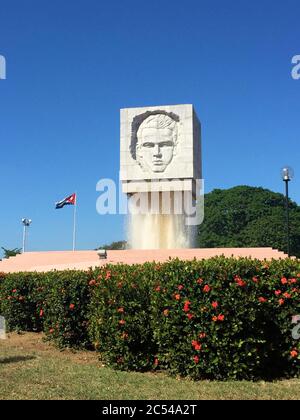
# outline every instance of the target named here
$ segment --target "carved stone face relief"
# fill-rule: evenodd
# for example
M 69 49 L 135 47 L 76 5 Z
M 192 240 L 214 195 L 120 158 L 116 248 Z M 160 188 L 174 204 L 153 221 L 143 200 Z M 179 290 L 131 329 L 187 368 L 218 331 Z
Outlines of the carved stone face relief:
M 165 113 L 156 113 L 145 118 L 139 126 L 136 132 L 136 146 L 135 155 L 138 163 L 144 171 L 148 172 L 161 173 L 165 171 L 168 166 L 172 161 L 173 157 L 176 153 L 176 150 L 178 138 L 178 122 L 170 116 Z

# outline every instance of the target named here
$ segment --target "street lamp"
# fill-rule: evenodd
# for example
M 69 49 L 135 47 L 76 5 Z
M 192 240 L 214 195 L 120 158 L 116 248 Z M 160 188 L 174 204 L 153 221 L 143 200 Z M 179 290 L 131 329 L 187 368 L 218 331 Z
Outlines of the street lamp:
M 22 218 L 23 230 L 23 248 L 22 246 L 23 253 L 25 252 L 25 248 L 27 235 L 27 229 L 30 225 L 32 223 L 32 219 Z
M 283 168 L 282 167 L 281 176 L 282 174 L 282 179 L 285 183 L 285 198 L 286 218 L 286 222 L 287 242 L 287 251 L 289 258 L 290 256 L 290 236 L 289 215 L 289 193 L 288 184 L 294 176 L 294 172 L 292 168 L 287 166 Z

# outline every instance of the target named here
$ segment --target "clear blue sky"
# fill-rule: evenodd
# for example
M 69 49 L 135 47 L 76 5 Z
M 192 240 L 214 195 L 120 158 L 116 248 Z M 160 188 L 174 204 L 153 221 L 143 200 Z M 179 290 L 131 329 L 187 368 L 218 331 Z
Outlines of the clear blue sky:
M 291 198 L 300 203 L 300 120 L 299 116 L 300 82 L 291 79 L 292 57 L 300 52 L 300 0 L 275 1 L 271 0 L 176 0 L 162 1 L 112 0 L 108 2 L 97 0 L 0 0 L 0 53 L 7 59 L 7 80 L 0 80 L 0 169 L 1 191 L 0 214 L 0 245 L 8 248 L 21 247 L 22 227 L 19 219 L 26 216 L 33 219 L 30 235 L 30 250 L 70 249 L 72 242 L 72 207 L 54 211 L 54 202 L 77 190 L 78 194 L 78 248 L 91 249 L 103 243 L 124 238 L 124 218 L 120 216 L 98 216 L 95 205 L 98 194 L 95 189 L 98 179 L 106 177 L 118 180 L 119 160 L 119 109 L 123 107 L 187 103 L 194 103 L 203 127 L 203 166 L 207 192 L 215 188 L 226 188 L 243 184 L 265 187 L 281 192 L 280 168 L 287 163 L 295 168 L 295 179 L 291 186 Z

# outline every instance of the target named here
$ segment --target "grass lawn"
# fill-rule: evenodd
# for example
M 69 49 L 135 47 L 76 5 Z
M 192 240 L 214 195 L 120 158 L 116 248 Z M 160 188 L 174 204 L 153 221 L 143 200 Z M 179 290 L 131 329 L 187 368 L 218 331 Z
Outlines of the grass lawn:
M 262 382 L 254 383 L 245 381 L 235 382 L 215 382 L 205 381 L 193 382 L 189 380 L 172 378 L 163 373 L 131 373 L 115 371 L 102 365 L 98 360 L 96 354 L 92 352 L 73 352 L 68 350 L 59 351 L 50 344 L 43 342 L 43 334 L 26 333 L 21 335 L 15 334 L 8 334 L 7 340 L 0 340 L 0 399 L 108 399 L 134 400 L 145 399 L 199 399 L 300 399 L 300 380 L 286 380 L 275 382 Z

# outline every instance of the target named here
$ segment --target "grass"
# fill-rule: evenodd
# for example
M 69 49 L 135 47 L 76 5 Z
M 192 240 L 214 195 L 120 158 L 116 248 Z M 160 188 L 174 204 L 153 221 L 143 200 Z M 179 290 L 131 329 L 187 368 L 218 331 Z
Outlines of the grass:
M 160 399 L 164 400 L 177 399 L 192 399 L 196 400 L 209 399 L 300 399 L 300 380 L 285 380 L 274 382 L 260 382 L 254 383 L 245 381 L 229 382 L 217 382 L 207 381 L 193 382 L 189 380 L 172 378 L 163 373 L 131 373 L 116 371 L 104 366 L 99 362 L 95 353 L 82 351 L 74 352 L 67 350 L 61 352 L 48 343 L 44 343 L 42 334 L 27 333 L 20 335 L 14 333 L 9 335 L 6 340 L 0 340 L 0 399 L 4 400 L 11 399 L 88 399 L 106 400 L 117 399 L 123 400 Z

